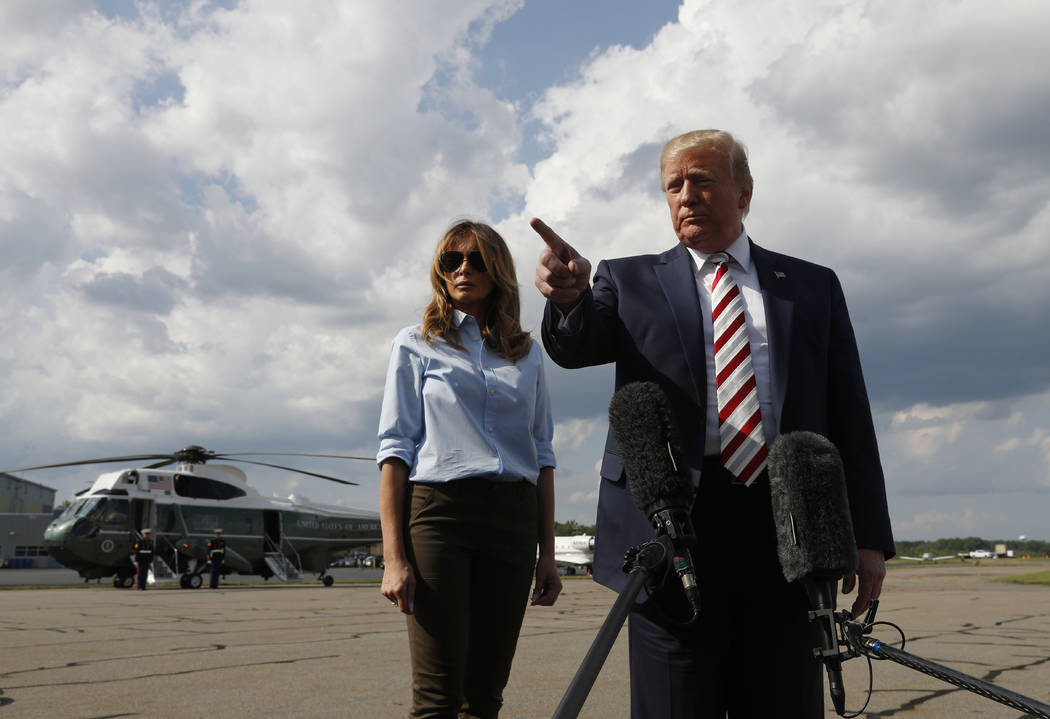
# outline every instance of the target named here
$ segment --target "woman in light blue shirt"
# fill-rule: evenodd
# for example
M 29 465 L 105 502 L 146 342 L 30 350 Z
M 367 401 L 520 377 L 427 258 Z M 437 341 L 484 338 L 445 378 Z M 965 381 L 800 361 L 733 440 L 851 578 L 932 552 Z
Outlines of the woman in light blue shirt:
M 385 569 L 381 592 L 407 616 L 413 672 L 413 717 L 497 717 L 534 574 L 533 604 L 552 605 L 562 589 L 554 560 L 553 429 L 540 345 L 521 329 L 517 281 L 509 249 L 496 231 L 484 223 L 460 222 L 447 231 L 438 246 L 430 272 L 434 294 L 420 324 L 400 331 L 393 343 L 379 427 L 380 509 L 384 546 Z

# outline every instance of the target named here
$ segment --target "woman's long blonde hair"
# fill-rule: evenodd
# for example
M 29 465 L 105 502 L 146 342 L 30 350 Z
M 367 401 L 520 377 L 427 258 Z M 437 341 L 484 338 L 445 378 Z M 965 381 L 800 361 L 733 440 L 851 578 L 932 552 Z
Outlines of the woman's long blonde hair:
M 514 362 L 528 354 L 530 347 L 530 334 L 522 330 L 520 323 L 520 306 L 518 285 L 511 254 L 503 238 L 488 224 L 470 221 L 460 221 L 447 230 L 436 249 L 429 276 L 435 294 L 423 313 L 422 334 L 427 343 L 442 338 L 455 347 L 463 349 L 459 339 L 459 331 L 453 321 L 453 305 L 446 286 L 446 276 L 438 265 L 441 254 L 463 240 L 475 240 L 494 284 L 481 330 L 488 346 L 501 357 Z

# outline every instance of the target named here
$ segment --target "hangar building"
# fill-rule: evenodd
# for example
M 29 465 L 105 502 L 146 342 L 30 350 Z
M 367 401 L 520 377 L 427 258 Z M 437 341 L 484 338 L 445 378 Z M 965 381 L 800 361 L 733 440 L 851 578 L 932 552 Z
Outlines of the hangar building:
M 43 546 L 44 531 L 52 520 L 55 500 L 55 489 L 8 474 L 0 473 L 0 567 L 38 567 L 58 566 L 48 556 Z

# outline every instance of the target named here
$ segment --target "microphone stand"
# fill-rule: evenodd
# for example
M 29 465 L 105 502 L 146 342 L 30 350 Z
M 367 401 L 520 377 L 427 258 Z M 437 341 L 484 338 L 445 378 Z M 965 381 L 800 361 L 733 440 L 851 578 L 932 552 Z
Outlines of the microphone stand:
M 630 548 L 625 559 L 624 569 L 628 574 L 627 584 L 615 602 L 551 719 L 575 719 L 578 715 L 642 587 L 658 585 L 665 576 L 674 555 L 673 541 L 666 535 L 661 535 L 640 546 Z
M 809 578 L 801 581 L 812 608 L 808 613 L 809 621 L 817 623 L 820 635 L 820 646 L 813 648 L 814 656 L 824 665 L 827 673 L 829 691 L 836 713 L 840 716 L 845 716 L 845 691 L 843 683 L 841 667 L 843 659 L 836 633 L 836 578 L 819 579 Z
M 890 660 L 1022 712 L 1028 715 L 1050 719 L 1050 706 L 1021 694 L 999 687 L 993 684 L 886 644 L 870 636 L 878 600 L 873 600 L 863 623 L 852 621 L 852 615 L 845 611 L 835 615 L 840 626 L 844 641 L 848 647 L 845 659 L 863 655 Z

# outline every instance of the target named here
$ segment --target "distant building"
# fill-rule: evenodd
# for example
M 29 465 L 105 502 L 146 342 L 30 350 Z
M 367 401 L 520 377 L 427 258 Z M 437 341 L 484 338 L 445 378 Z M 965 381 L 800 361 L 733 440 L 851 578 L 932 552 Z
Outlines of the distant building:
M 0 567 L 37 567 L 58 566 L 48 556 L 43 546 L 43 535 L 53 516 L 56 490 L 12 475 L 0 473 Z
M 0 473 L 0 513 L 33 513 L 50 514 L 54 508 L 56 490 L 52 488 L 8 474 Z

